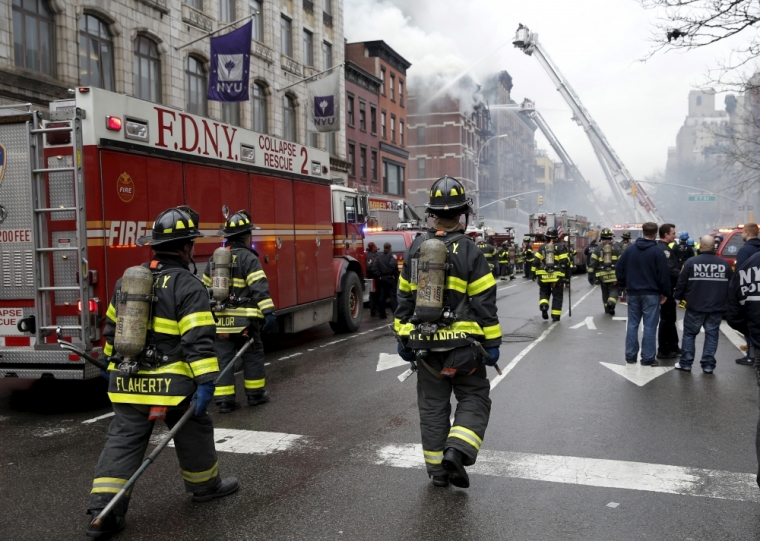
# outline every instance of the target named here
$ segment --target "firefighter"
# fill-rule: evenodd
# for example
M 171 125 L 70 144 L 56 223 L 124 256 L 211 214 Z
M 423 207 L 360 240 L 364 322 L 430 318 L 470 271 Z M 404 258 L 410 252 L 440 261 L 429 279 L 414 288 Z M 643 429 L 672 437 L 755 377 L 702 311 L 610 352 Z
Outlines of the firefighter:
M 395 314 L 394 329 L 399 339 L 398 352 L 405 361 L 418 361 L 417 390 L 423 453 L 428 475 L 433 478 L 433 486 L 444 487 L 451 483 L 458 487 L 468 488 L 469 480 L 465 467 L 474 464 L 484 437 L 490 414 L 489 384 L 484 364 L 494 365 L 498 359 L 502 335 L 496 308 L 496 283 L 484 255 L 464 232 L 465 226 L 460 223 L 460 215 L 472 213 L 471 202 L 466 197 L 464 188 L 458 180 L 444 176 L 432 185 L 427 211 L 434 219 L 433 228 L 416 238 L 405 254 L 398 290 L 398 308 Z M 452 427 L 450 422 L 452 390 L 458 400 Z M 431 249 L 436 251 L 434 260 L 426 259 Z
M 517 245 L 515 251 L 515 269 L 517 273 L 524 273 L 525 253 L 525 245 L 524 243 L 521 245 Z
M 115 416 L 109 427 L 106 444 L 98 462 L 88 505 L 88 514 L 97 516 L 141 465 L 156 419 L 163 419 L 171 429 L 187 410 L 192 396 L 196 401 L 194 414 L 174 439 L 180 470 L 186 491 L 193 493 L 193 501 L 202 502 L 229 495 L 238 490 L 239 484 L 236 478 L 221 479 L 214 442 L 212 421 L 206 410 L 213 397 L 214 381 L 219 369 L 214 347 L 215 325 L 206 288 L 190 270 L 194 240 L 203 236 L 189 213 L 172 207 L 157 216 L 150 236 L 138 238 L 137 245 L 150 245 L 153 251 L 153 259 L 141 267 L 147 269 L 147 290 L 153 292 L 132 305 L 145 305 L 141 313 L 148 328 L 147 337 L 134 339 L 138 353 L 130 358 L 121 357 L 119 343 L 114 347 L 118 318 L 133 316 L 133 310 L 121 308 L 138 296 L 122 292 L 123 278 L 117 281 L 113 298 L 106 313 L 104 354 L 109 357 L 108 372 L 108 392 Z M 89 525 L 87 537 L 107 538 L 124 528 L 130 495 L 126 494 L 99 526 Z M 130 325 L 120 327 L 121 336 L 128 336 L 124 329 Z
M 250 336 L 254 338 L 253 344 L 243 354 L 244 385 L 248 406 L 254 406 L 270 401 L 270 393 L 265 387 L 264 349 L 260 332 L 273 332 L 276 324 L 274 304 L 270 296 L 268 281 L 260 263 L 257 252 L 251 248 L 251 233 L 254 227 L 248 211 L 241 210 L 228 217 L 218 233 L 226 239 L 226 247 L 231 253 L 231 264 L 228 298 L 216 308 L 217 332 L 214 347 L 223 370 Z M 214 395 L 220 413 L 228 413 L 240 408 L 241 404 L 235 400 L 235 377 L 232 369 L 217 384 Z M 204 286 L 212 287 L 213 256 L 206 267 L 203 277 Z
M 476 239 L 476 245 L 484 255 L 494 278 L 498 277 L 500 272 L 499 267 L 498 255 L 497 251 L 490 242 L 486 242 L 482 236 L 478 236 Z
M 615 316 L 615 308 L 618 300 L 619 292 L 615 270 L 615 266 L 619 257 L 622 253 L 617 244 L 613 243 L 613 234 L 610 229 L 606 228 L 600 231 L 601 244 L 596 248 L 591 257 L 591 265 L 589 268 L 589 272 L 595 275 L 595 281 L 601 285 L 602 297 L 605 313 Z
M 692 239 L 689 238 L 689 233 L 684 231 L 679 236 L 679 242 L 673 248 L 673 254 L 678 264 L 679 272 L 683 267 L 684 263 L 690 258 L 695 256 L 694 250 L 689 246 L 688 241 Z
M 501 248 L 498 252 L 498 259 L 500 271 L 500 280 L 506 280 L 507 275 L 511 281 L 515 279 L 514 271 L 515 269 L 514 263 L 515 259 L 515 250 L 510 241 L 503 241 Z
M 536 274 L 533 279 L 537 281 L 540 287 L 540 293 L 539 306 L 544 320 L 549 319 L 549 298 L 552 297 L 551 316 L 553 322 L 559 321 L 562 312 L 563 290 L 565 281 L 569 279 L 570 262 L 569 251 L 565 245 L 558 242 L 557 228 L 549 227 L 546 231 L 545 236 L 548 241 L 535 252 L 535 260 L 531 271 Z
M 533 268 L 535 261 L 535 254 L 532 248 L 531 239 L 527 234 L 523 239 L 524 272 L 524 277 L 532 280 L 535 276 L 535 271 L 534 273 Z
M 621 253 L 631 245 L 631 233 L 627 231 L 624 231 L 621 236 L 621 240 L 618 244 L 618 248 Z

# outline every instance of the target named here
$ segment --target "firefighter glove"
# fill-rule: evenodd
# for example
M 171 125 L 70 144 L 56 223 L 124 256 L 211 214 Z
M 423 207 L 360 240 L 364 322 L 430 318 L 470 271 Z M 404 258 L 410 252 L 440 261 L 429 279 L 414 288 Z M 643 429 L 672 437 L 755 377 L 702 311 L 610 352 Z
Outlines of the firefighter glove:
M 193 398 L 193 403 L 195 403 L 195 416 L 200 416 L 205 412 L 213 397 L 215 389 L 215 384 L 212 382 L 208 382 L 198 386 Z
M 413 350 L 407 348 L 402 344 L 398 342 L 397 348 L 398 354 L 403 360 L 407 362 L 411 362 L 415 360 L 415 354 Z
M 265 323 L 262 328 L 263 333 L 269 333 L 274 331 L 276 326 L 276 319 L 274 313 L 269 313 L 265 315 Z
M 487 358 L 484 356 L 482 360 L 483 364 L 490 366 L 494 366 L 498 362 L 500 355 L 500 351 L 498 347 L 492 347 L 485 350 L 491 358 Z
M 687 302 L 684 298 L 684 300 L 681 300 L 678 306 L 681 308 L 685 309 L 687 306 Z

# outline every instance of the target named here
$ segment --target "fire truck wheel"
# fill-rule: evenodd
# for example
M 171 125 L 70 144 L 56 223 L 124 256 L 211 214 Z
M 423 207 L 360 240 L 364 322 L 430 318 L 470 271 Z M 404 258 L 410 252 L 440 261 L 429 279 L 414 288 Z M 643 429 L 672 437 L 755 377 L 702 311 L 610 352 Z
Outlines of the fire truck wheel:
M 362 286 L 359 277 L 353 272 L 350 271 L 345 274 L 343 285 L 343 290 L 338 294 L 337 305 L 337 309 L 338 321 L 330 323 L 331 328 L 338 333 L 354 332 L 359 328 L 362 317 Z

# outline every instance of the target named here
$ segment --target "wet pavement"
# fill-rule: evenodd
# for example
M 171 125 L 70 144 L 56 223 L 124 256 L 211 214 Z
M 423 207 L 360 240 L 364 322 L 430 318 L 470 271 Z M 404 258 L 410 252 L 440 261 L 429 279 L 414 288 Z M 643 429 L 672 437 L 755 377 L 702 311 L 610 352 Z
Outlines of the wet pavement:
M 662 361 L 658 369 L 625 366 L 623 353 L 626 307 L 619 306 L 616 321 L 602 311 L 601 293 L 580 276 L 573 281 L 573 315 L 556 324 L 543 321 L 538 311 L 538 287 L 520 277 L 512 282 L 499 282 L 499 314 L 504 336 L 500 364 L 505 373 L 500 379 L 491 368 L 493 409 L 480 458 L 472 472 L 470 489 L 431 487 L 421 462 L 414 376 L 402 384 L 396 377 L 408 367 L 380 354 L 395 354 L 396 342 L 387 326 L 392 321 L 366 317 L 358 333 L 335 336 L 326 325 L 300 335 L 273 338 L 267 342 L 267 380 L 273 401 L 220 416 L 212 406 L 221 473 L 240 478 L 241 492 L 217 501 L 195 505 L 184 492 L 174 451 L 169 447 L 137 483 L 121 540 L 346 539 L 418 540 L 499 539 L 667 539 L 700 540 L 760 538 L 760 493 L 754 479 L 757 468 L 754 445 L 758 394 L 752 369 L 733 363 L 740 351 L 722 333 L 714 376 L 703 375 L 697 363 L 691 375 L 670 369 L 676 361 Z M 84 539 L 86 504 L 94 468 L 105 439 L 110 411 L 102 382 L 39 382 L 10 394 L 7 382 L 0 382 L 0 474 L 0 540 Z M 166 430 L 158 423 L 155 435 Z

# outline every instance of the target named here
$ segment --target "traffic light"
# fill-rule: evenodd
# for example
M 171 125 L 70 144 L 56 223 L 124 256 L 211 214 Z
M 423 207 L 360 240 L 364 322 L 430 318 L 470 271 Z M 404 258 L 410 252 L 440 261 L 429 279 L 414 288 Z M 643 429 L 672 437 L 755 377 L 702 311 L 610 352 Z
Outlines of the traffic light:
M 543 203 L 543 197 L 542 195 L 538 195 L 538 203 L 537 201 L 538 206 L 541 206 Z
M 634 183 L 633 182 L 631 189 L 631 195 L 633 196 L 637 196 L 637 185 Z

